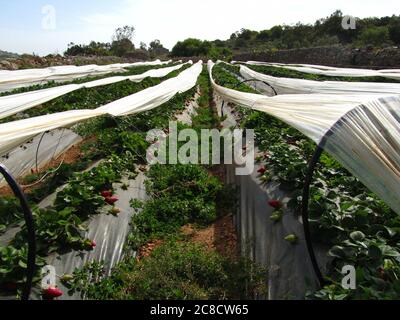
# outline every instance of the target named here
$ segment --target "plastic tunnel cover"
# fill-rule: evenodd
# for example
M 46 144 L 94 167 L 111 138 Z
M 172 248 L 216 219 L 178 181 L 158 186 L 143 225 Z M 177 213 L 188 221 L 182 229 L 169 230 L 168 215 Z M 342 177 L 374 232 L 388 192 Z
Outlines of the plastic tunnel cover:
M 170 63 L 171 61 L 162 62 L 159 60 L 149 62 L 144 62 L 120 64 L 102 65 L 103 66 L 93 65 L 75 66 L 73 65 L 52 67 L 40 69 L 29 69 L 12 71 L 6 70 L 0 70 L 0 92 L 8 91 L 14 89 L 52 81 L 61 82 L 74 80 L 74 79 L 97 75 L 103 75 L 108 73 L 125 71 L 125 68 L 137 66 L 152 65 L 161 65 Z
M 399 126 L 400 112 L 400 97 L 387 95 L 333 95 L 311 94 L 281 95 L 273 97 L 267 97 L 257 94 L 244 93 L 217 85 L 212 78 L 212 69 L 214 64 L 210 61 L 209 66 L 211 81 L 216 92 L 228 101 L 266 113 L 278 118 L 297 129 L 318 144 L 323 140 L 327 133 L 333 128 L 335 134 L 330 134 L 324 142 L 325 149 L 367 187 L 379 196 L 396 212 L 400 214 L 400 188 L 399 158 L 400 132 Z M 346 126 L 335 126 L 342 117 Z M 362 104 L 365 108 L 360 107 Z
M 140 75 L 126 76 L 118 76 L 101 79 L 80 84 L 72 84 L 34 91 L 0 97 L 0 119 L 4 118 L 23 111 L 39 105 L 74 91 L 84 88 L 92 88 L 128 80 L 135 82 L 140 82 L 148 77 L 157 78 L 161 78 L 176 70 L 180 69 L 185 64 L 178 64 L 180 65 L 170 67 L 150 70 Z
M 363 69 L 341 68 L 323 66 L 313 65 L 295 65 L 275 63 L 264 62 L 254 61 L 249 61 L 244 64 L 253 65 L 258 65 L 279 67 L 301 72 L 306 73 L 329 76 L 356 77 L 383 77 L 391 79 L 400 80 L 400 69 L 393 69 L 377 70 Z M 244 63 L 242 62 L 233 61 L 232 63 Z
M 267 82 L 275 88 L 279 94 L 294 94 L 311 93 L 334 94 L 400 94 L 400 83 L 380 83 L 356 82 L 334 81 L 316 81 L 310 80 L 275 77 L 263 74 L 255 71 L 245 66 L 241 65 L 240 68 L 240 74 L 247 80 L 254 79 Z
M 0 160 L 16 178 L 23 176 L 29 173 L 32 168 L 35 168 L 36 162 L 36 152 L 38 151 L 38 164 L 39 170 L 53 159 L 56 159 L 73 145 L 82 141 L 81 137 L 72 131 L 67 129 L 57 129 L 57 130 L 44 134 L 44 136 L 40 135 L 35 137 L 33 141 L 15 149 L 8 154 L 7 158 Z M 0 187 L 6 185 L 4 178 L 0 176 Z M 41 139 L 41 143 L 38 150 L 38 146 Z
M 168 101 L 178 93 L 184 92 L 194 87 L 202 70 L 202 61 L 200 61 L 189 68 L 181 72 L 178 76 L 164 81 L 160 84 L 146 89 L 93 110 L 74 110 L 41 116 L 7 123 L 0 125 L 0 155 L 4 155 L 35 136 L 43 132 L 59 128 L 70 127 L 77 123 L 92 118 L 108 114 L 114 116 L 122 116 L 146 111 L 157 107 Z
M 115 193 L 119 200 L 116 205 L 121 211 L 116 218 L 111 215 L 107 215 L 107 207 L 104 208 L 103 214 L 99 214 L 92 217 L 89 222 L 88 231 L 85 235 L 86 238 L 96 241 L 96 246 L 92 252 L 78 252 L 74 251 L 60 255 L 55 254 L 47 258 L 47 264 L 54 266 L 58 275 L 71 274 L 77 268 L 82 268 L 86 263 L 94 261 L 105 261 L 106 272 L 110 274 L 113 267 L 117 265 L 123 257 L 125 242 L 130 228 L 129 224 L 134 213 L 130 205 L 130 199 L 147 200 L 147 195 L 145 189 L 145 183 L 146 177 L 144 173 L 140 172 L 134 180 L 130 180 L 125 176 L 120 183 L 114 184 Z M 197 104 L 195 94 L 194 99 L 186 108 L 183 113 L 175 115 L 179 120 L 188 123 L 192 115 L 196 114 Z M 66 294 L 68 290 L 58 280 L 57 284 L 65 293 L 61 299 L 80 299 L 79 292 L 71 296 Z M 40 203 L 40 207 L 44 207 L 51 206 L 56 196 L 55 192 Z M 121 188 L 123 184 L 128 185 L 128 189 Z M 36 297 L 40 297 L 40 292 L 36 290 Z

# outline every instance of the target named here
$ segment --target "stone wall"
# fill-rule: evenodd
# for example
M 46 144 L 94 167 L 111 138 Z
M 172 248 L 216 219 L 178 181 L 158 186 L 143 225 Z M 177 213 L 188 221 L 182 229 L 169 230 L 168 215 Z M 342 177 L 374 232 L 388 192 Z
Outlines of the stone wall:
M 381 49 L 373 49 L 369 48 L 361 49 L 355 49 L 338 46 L 332 47 L 321 47 L 297 49 L 272 51 L 260 53 L 246 53 L 234 55 L 234 60 L 241 61 L 246 61 L 250 60 L 271 62 L 288 63 L 318 64 L 330 66 L 349 67 L 387 68 L 400 68 L 400 48 L 393 47 Z

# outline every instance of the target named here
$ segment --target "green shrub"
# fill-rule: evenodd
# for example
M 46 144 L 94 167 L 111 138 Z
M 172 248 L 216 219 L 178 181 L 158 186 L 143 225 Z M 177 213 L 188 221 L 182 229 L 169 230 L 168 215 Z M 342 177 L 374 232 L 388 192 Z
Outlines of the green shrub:
M 177 300 L 216 299 L 220 300 L 231 299 L 252 299 L 259 295 L 264 295 L 266 291 L 266 271 L 248 260 L 242 259 L 233 261 L 223 257 L 217 253 L 208 251 L 205 247 L 191 243 L 184 243 L 177 241 L 169 241 L 153 251 L 150 257 L 140 260 L 132 259 L 118 267 L 110 277 L 87 284 L 78 286 L 86 288 L 86 292 L 82 292 L 90 299 L 127 300 Z M 74 287 L 73 280 L 70 287 Z M 79 280 L 82 284 L 82 276 Z

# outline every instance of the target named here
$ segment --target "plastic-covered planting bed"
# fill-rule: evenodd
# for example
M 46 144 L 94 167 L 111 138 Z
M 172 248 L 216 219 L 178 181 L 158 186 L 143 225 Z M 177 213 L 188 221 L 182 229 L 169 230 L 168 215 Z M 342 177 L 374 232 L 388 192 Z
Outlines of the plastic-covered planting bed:
M 121 211 L 117 217 L 100 214 L 90 218 L 88 232 L 86 236 L 91 237 L 96 241 L 97 245 L 92 252 L 86 253 L 79 251 L 48 257 L 48 263 L 54 264 L 58 275 L 67 272 L 71 272 L 77 267 L 82 267 L 85 263 L 94 259 L 104 260 L 108 271 L 120 261 L 126 236 L 129 229 L 129 222 L 133 211 L 130 207 L 130 200 L 134 198 L 146 199 L 143 182 L 145 176 L 141 173 L 133 180 L 128 180 L 127 175 L 124 179 L 125 185 L 114 185 L 119 199 L 117 204 Z M 187 91 L 195 86 L 199 75 L 202 69 L 202 61 L 184 71 L 177 77 L 165 81 L 157 86 L 146 89 L 138 93 L 100 108 L 101 111 L 95 111 L 94 114 L 109 114 L 122 116 L 137 112 L 143 112 L 161 105 L 170 100 L 175 94 Z M 44 116 L 21 121 L 20 129 L 21 137 L 13 136 L 15 132 L 6 128 L 3 132 L 4 136 L 13 144 L 18 144 L 29 139 L 32 135 L 58 128 L 63 127 L 59 122 L 53 121 L 47 122 L 48 116 Z M 17 227 L 9 230 L 0 237 L 0 245 L 7 245 L 21 227 Z M 190 114 L 194 114 L 197 103 L 193 101 L 182 114 L 175 115 L 181 120 L 190 119 Z M 40 207 L 45 208 L 52 205 L 57 193 L 65 187 L 61 187 L 55 192 L 40 203 Z M 88 118 L 94 117 L 92 113 L 89 117 L 78 116 L 79 120 L 63 119 L 71 125 Z M 61 119 L 65 112 L 58 115 Z M 36 290 L 36 298 L 40 292 Z M 37 121 L 42 121 L 40 126 Z M 29 250 L 30 254 L 35 251 Z
M 354 77 L 382 77 L 396 80 L 400 80 L 400 69 L 391 69 L 375 70 L 365 69 L 343 68 L 323 66 L 316 65 L 302 64 L 285 64 L 264 62 L 254 61 L 249 61 L 245 63 L 249 65 L 273 66 L 306 73 L 320 75 L 331 76 Z M 242 62 L 233 61 L 233 63 L 240 63 Z
M 86 263 L 94 261 L 104 262 L 106 272 L 110 273 L 112 269 L 123 258 L 125 241 L 130 228 L 129 224 L 133 214 L 133 210 L 130 205 L 131 199 L 146 200 L 147 196 L 144 183 L 146 178 L 143 172 L 139 172 L 138 176 L 131 181 L 126 175 L 120 183 L 114 185 L 115 194 L 119 200 L 116 204 L 121 211 L 116 218 L 111 215 L 107 215 L 107 211 L 104 212 L 91 218 L 88 225 L 88 231 L 84 237 L 96 241 L 96 247 L 91 252 L 79 252 L 73 251 L 62 255 L 54 254 L 47 259 L 48 264 L 54 266 L 58 274 L 71 274 L 76 268 L 81 269 Z M 175 117 L 180 121 L 188 124 L 191 122 L 191 118 L 196 112 L 198 106 L 196 101 L 197 93 L 194 99 L 187 105 L 185 110 Z M 55 199 L 56 193 L 43 200 L 40 204 L 41 207 L 45 207 L 50 206 Z M 78 293 L 71 296 L 65 293 L 61 299 L 81 299 Z M 64 287 L 62 283 L 56 283 L 64 292 L 68 292 L 68 289 Z M 36 298 L 40 298 L 40 292 L 36 292 Z
M 274 214 L 274 209 L 266 204 L 271 200 L 280 199 L 285 204 L 291 199 L 291 195 L 281 190 L 279 183 L 275 182 L 265 185 L 260 181 L 257 166 L 250 176 L 237 176 L 235 172 L 237 165 L 232 165 L 226 165 L 226 183 L 238 186 L 239 205 L 237 210 L 235 222 L 242 253 L 249 255 L 251 259 L 268 268 L 268 299 L 274 300 L 279 299 L 303 299 L 307 291 L 318 288 L 318 280 L 315 275 L 308 255 L 307 246 L 304 236 L 302 220 L 287 209 L 279 226 L 272 221 L 270 216 Z M 216 106 L 219 114 L 227 117 L 223 123 L 224 128 L 239 127 L 235 113 L 232 108 L 219 97 L 215 96 Z M 297 245 L 292 245 L 283 239 L 289 234 L 300 235 Z M 321 265 L 325 258 L 326 248 L 317 247 L 315 251 Z
M 59 128 L 70 127 L 77 123 L 93 118 L 104 115 L 121 116 L 147 111 L 163 104 L 171 99 L 175 94 L 186 91 L 194 87 L 198 77 L 202 69 L 202 62 L 200 61 L 184 71 L 177 76 L 164 81 L 160 84 L 143 90 L 137 93 L 115 101 L 93 110 L 92 109 L 74 110 L 41 116 L 12 122 L 7 123 L 0 125 L 0 154 L 5 154 L 25 142 L 30 140 L 38 134 Z
M 86 263 L 94 261 L 104 262 L 106 272 L 110 273 L 112 269 L 123 258 L 125 241 L 130 228 L 129 224 L 134 211 L 131 207 L 130 202 L 132 199 L 145 200 L 147 199 L 144 183 L 145 177 L 144 173 L 140 171 L 135 179 L 131 179 L 127 176 L 123 177 L 122 181 L 113 185 L 115 193 L 119 200 L 116 204 L 121 211 L 117 216 L 109 215 L 106 207 L 99 214 L 94 216 L 87 222 L 88 230 L 83 237 L 96 241 L 96 247 L 91 252 L 73 251 L 63 254 L 52 254 L 46 259 L 46 263 L 55 267 L 57 275 L 69 274 L 73 272 L 76 268 L 81 269 Z M 191 117 L 196 114 L 198 93 L 196 93 L 193 99 L 186 106 L 185 110 L 174 117 L 179 121 L 189 124 L 191 123 Z M 0 237 L 0 245 L 6 245 L 13 239 L 15 235 L 20 229 L 20 227 L 16 227 L 10 229 Z M 66 186 L 62 186 L 54 193 L 45 198 L 39 205 L 40 208 L 44 208 L 51 207 L 57 195 Z M 62 289 L 65 293 L 61 299 L 81 299 L 79 292 L 71 296 L 67 294 L 68 290 L 59 280 L 57 282 L 58 287 Z M 36 287 L 32 292 L 31 299 L 40 299 L 41 295 L 40 289 Z M 87 170 L 89 170 L 103 162 L 101 161 Z
M 1 158 L 1 163 L 5 165 L 14 177 L 22 177 L 31 173 L 32 168 L 35 172 L 39 171 L 51 161 L 57 159 L 74 145 L 75 145 L 82 141 L 81 137 L 69 129 L 58 129 L 53 131 L 44 133 L 35 137 L 31 142 L 22 145 Z M 6 186 L 6 182 L 3 177 L 0 177 L 0 187 Z M 60 157 L 60 161 L 62 162 L 64 158 Z
M 271 97 L 229 89 L 219 85 L 211 78 L 215 92 L 227 101 L 259 111 L 264 112 L 279 119 L 298 130 L 330 154 L 366 186 L 383 200 L 395 211 L 399 213 L 400 207 L 400 192 L 398 186 L 400 182 L 400 155 L 398 151 L 400 147 L 400 133 L 398 129 L 400 120 L 400 96 L 376 94 L 364 95 L 302 94 L 279 95 Z M 211 74 L 214 63 L 209 61 L 209 69 Z
M 250 248 L 249 252 L 256 260 L 268 265 L 270 272 L 270 299 L 303 298 L 307 288 L 311 290 L 319 285 L 326 284 L 320 265 L 328 266 L 326 251 L 330 248 L 313 247 L 309 226 L 308 209 L 310 190 L 314 172 L 323 150 L 328 152 L 367 187 L 387 203 L 394 211 L 399 212 L 398 194 L 400 137 L 399 133 L 400 111 L 400 98 L 392 84 L 383 84 L 370 94 L 346 94 L 340 91 L 333 94 L 295 94 L 304 91 L 302 80 L 289 79 L 292 86 L 286 86 L 285 79 L 273 79 L 266 77 L 259 77 L 241 72 L 250 80 L 256 78 L 260 81 L 270 80 L 269 85 L 277 85 L 276 92 L 283 88 L 290 94 L 271 97 L 229 89 L 216 83 L 211 75 L 211 80 L 216 93 L 228 102 L 266 113 L 297 129 L 316 143 L 317 147 L 311 160 L 305 177 L 301 209 L 302 217 L 298 220 L 294 214 L 284 215 L 282 223 L 272 226 L 272 222 L 268 218 L 273 210 L 264 206 L 268 199 L 283 199 L 284 203 L 291 198 L 290 194 L 282 193 L 277 184 L 270 183 L 263 187 L 257 177 L 234 177 L 232 168 L 228 169 L 228 176 L 240 186 L 240 196 L 241 204 L 238 217 L 238 225 L 242 240 L 242 250 Z M 288 256 L 279 254 L 285 251 L 281 241 L 285 234 L 301 235 L 298 246 L 292 247 L 286 243 L 286 247 L 296 251 Z M 334 92 L 338 87 L 338 82 L 327 82 Z M 358 83 L 352 83 L 350 90 L 354 90 Z M 210 61 L 209 68 L 211 74 L 213 65 Z M 225 108 L 230 108 L 224 103 Z
M 51 81 L 61 82 L 68 81 L 89 76 L 102 75 L 114 72 L 124 72 L 126 68 L 137 66 L 169 64 L 172 61 L 163 62 L 157 60 L 150 62 L 144 62 L 121 64 L 115 64 L 99 66 L 97 65 L 73 66 L 59 66 L 40 69 L 29 69 L 12 71 L 4 70 L 0 70 L 0 92 L 2 92 L 37 84 L 42 84 Z
M 126 76 L 116 76 L 92 81 L 80 84 L 70 84 L 56 87 L 33 91 L 1 97 L 0 98 L 0 119 L 10 116 L 42 104 L 49 101 L 77 90 L 84 88 L 92 88 L 111 84 L 128 80 L 134 82 L 139 83 L 148 77 L 153 78 L 161 78 L 166 76 L 173 71 L 181 69 L 184 64 L 178 64 L 178 65 L 165 68 L 153 69 L 138 75 Z
M 245 66 L 241 65 L 240 68 L 240 73 L 244 79 L 249 80 L 255 79 L 257 80 L 266 82 L 275 88 L 278 94 L 298 94 L 309 93 L 342 94 L 400 94 L 400 83 L 380 83 L 333 81 L 318 81 L 298 79 L 275 77 L 257 72 Z

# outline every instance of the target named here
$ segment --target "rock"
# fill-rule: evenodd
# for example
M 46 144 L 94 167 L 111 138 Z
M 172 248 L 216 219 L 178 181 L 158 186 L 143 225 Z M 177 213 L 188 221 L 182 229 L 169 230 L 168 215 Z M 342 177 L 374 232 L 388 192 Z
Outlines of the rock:
M 2 60 L 4 61 L 0 61 L 0 69 L 11 70 L 16 70 L 18 69 L 18 65 L 8 60 Z

